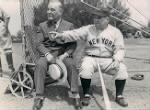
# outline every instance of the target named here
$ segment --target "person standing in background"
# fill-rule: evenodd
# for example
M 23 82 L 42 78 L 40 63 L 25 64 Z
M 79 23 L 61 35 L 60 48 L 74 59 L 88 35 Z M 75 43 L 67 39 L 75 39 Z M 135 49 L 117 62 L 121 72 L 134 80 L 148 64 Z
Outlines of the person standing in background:
M 6 60 L 8 64 L 8 68 L 12 71 L 10 72 L 14 72 L 15 71 L 13 63 L 12 50 L 12 42 L 10 33 L 8 28 L 10 17 L 5 13 L 7 12 L 2 11 L 4 10 L 0 8 L 0 76 L 1 78 L 3 74 L 1 73 L 3 73 L 1 60 L 1 56 L 4 51 L 5 57 L 6 55 Z

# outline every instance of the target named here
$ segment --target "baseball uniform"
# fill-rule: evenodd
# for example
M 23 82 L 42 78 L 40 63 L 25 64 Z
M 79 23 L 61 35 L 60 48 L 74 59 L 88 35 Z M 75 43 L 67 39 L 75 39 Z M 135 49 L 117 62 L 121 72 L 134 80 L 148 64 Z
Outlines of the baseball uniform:
M 126 67 L 123 62 L 124 56 L 125 47 L 124 46 L 123 36 L 121 32 L 116 28 L 111 25 L 108 25 L 108 27 L 102 31 L 99 31 L 97 35 L 94 34 L 94 29 L 95 29 L 94 25 L 89 25 L 87 26 L 81 27 L 81 28 L 70 31 L 66 31 L 62 33 L 62 37 L 61 40 L 66 43 L 66 42 L 70 42 L 80 40 L 84 40 L 86 44 L 85 51 L 85 55 L 83 59 L 82 60 L 80 71 L 80 75 L 82 78 L 91 79 L 92 75 L 97 69 L 97 63 L 99 63 L 100 67 L 102 72 L 104 72 L 108 74 L 115 75 L 115 79 L 123 80 L 128 78 L 128 75 Z M 113 67 L 113 59 L 120 61 L 119 68 L 117 68 Z

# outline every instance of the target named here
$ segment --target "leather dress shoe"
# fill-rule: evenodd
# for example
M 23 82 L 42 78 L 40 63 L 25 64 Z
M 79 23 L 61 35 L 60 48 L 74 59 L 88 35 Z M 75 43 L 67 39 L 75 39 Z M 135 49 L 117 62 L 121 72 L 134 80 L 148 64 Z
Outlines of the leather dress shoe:
M 122 96 L 117 96 L 115 102 L 116 100 L 116 104 L 117 103 L 123 107 L 127 107 L 128 105 L 128 104 L 124 97 Z
M 43 100 L 45 99 L 37 97 L 34 99 L 34 103 L 32 109 L 33 110 L 40 110 L 43 105 Z
M 74 105 L 76 110 L 81 110 L 82 108 L 81 101 L 80 103 L 80 98 L 75 98 L 73 99 L 74 101 Z

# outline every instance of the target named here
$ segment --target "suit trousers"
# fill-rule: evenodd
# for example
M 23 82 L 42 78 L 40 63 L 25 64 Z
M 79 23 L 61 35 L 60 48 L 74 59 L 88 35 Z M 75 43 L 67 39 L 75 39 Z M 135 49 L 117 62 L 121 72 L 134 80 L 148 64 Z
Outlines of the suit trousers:
M 37 63 L 36 66 L 34 74 L 34 80 L 35 84 L 36 94 L 43 95 L 44 95 L 45 84 L 45 80 L 48 69 L 48 66 L 49 64 L 46 58 L 44 57 L 40 57 L 40 58 Z M 68 75 L 67 79 L 70 86 L 70 91 L 72 92 L 76 92 L 80 91 L 78 89 L 78 74 L 75 64 L 73 60 L 73 58 L 65 58 L 64 61 L 65 66 L 66 64 L 67 72 L 67 77 Z

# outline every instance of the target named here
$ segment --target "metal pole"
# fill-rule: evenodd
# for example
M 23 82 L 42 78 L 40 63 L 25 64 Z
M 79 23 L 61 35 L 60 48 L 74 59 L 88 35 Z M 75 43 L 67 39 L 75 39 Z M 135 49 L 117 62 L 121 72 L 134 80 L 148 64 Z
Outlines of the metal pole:
M 129 23 L 122 20 L 112 15 L 110 16 L 115 19 L 124 23 L 128 25 L 141 31 L 147 34 L 148 35 L 150 35 L 150 33 L 146 31 L 136 27 L 129 24 Z
M 21 23 L 21 29 L 23 33 L 22 40 L 22 50 L 23 56 L 22 54 L 23 60 L 23 64 L 27 63 L 26 62 L 25 60 L 26 56 L 25 49 L 26 44 L 25 46 L 26 43 L 25 38 L 25 33 L 24 22 L 25 24 L 24 19 L 24 0 L 19 0 L 20 2 L 20 9 Z
M 148 35 L 150 35 L 150 33 L 142 29 L 138 28 L 134 26 L 133 26 L 127 22 L 116 17 L 112 15 L 110 16 L 113 17 L 113 18 L 122 22 L 128 25 L 141 31 L 147 34 Z M 98 11 L 102 11 L 98 8 L 93 6 L 92 5 L 87 3 L 83 0 L 81 0 L 81 4 L 82 3 L 85 5 Z M 128 18 L 137 23 L 139 23 L 137 24 L 144 26 L 142 24 L 132 19 L 128 16 Z M 117 10 L 117 13 L 118 11 L 121 15 L 122 13 L 121 12 Z M 116 10 L 116 9 L 109 6 L 111 8 Z M 124 13 L 123 15 L 125 16 Z M 127 15 L 126 14 L 126 16 L 127 16 Z
M 25 25 L 24 18 L 24 5 L 23 7 L 24 0 L 19 0 L 20 2 L 20 10 L 21 22 L 21 30 L 24 31 L 24 23 Z

